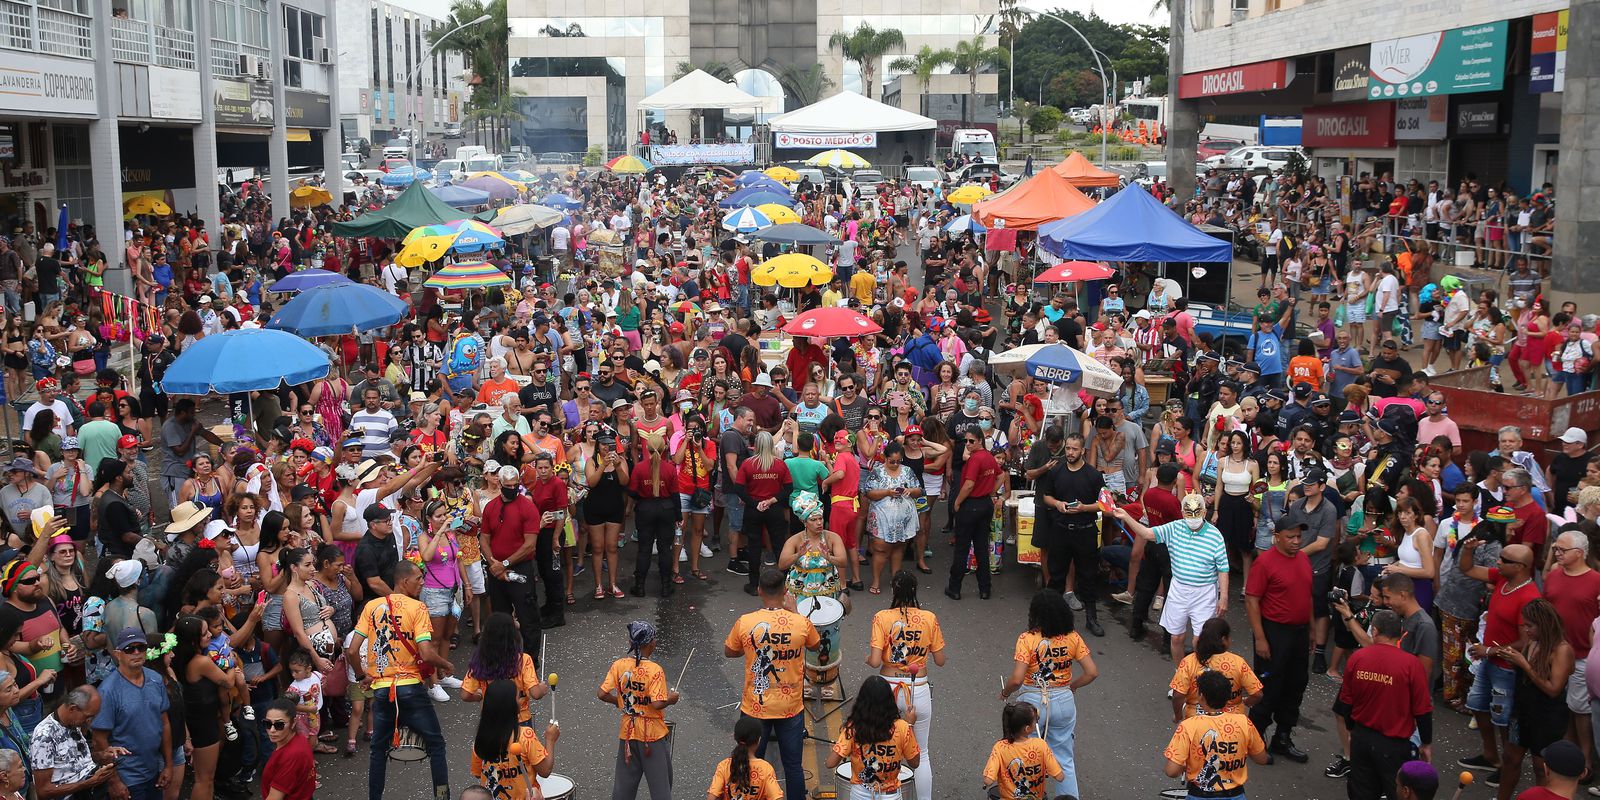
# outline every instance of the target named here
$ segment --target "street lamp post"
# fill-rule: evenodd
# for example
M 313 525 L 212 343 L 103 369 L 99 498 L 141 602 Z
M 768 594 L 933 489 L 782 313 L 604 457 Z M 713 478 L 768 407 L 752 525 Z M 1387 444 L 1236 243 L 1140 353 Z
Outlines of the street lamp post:
M 469 27 L 489 21 L 492 17 L 486 13 L 472 20 L 459 25 L 442 35 L 428 48 L 408 75 L 406 81 L 408 85 L 417 78 L 434 52 L 450 37 Z M 427 115 L 418 113 L 413 115 L 419 123 L 416 135 L 411 143 L 413 178 L 417 177 L 415 172 L 420 169 L 417 159 L 418 140 L 426 139 Z M 419 83 L 418 88 L 420 98 L 422 88 Z
M 1112 84 L 1108 81 L 1100 53 L 1076 26 L 1056 14 L 1022 6 L 1021 10 L 1054 20 L 1064 25 L 1080 38 L 1095 58 L 1096 68 L 1102 81 L 1103 93 L 1103 109 L 1109 109 L 1112 92 Z M 1108 132 L 1106 121 L 1103 117 L 1100 121 L 1102 130 L 1101 139 L 1100 165 L 1103 169 L 1107 166 Z

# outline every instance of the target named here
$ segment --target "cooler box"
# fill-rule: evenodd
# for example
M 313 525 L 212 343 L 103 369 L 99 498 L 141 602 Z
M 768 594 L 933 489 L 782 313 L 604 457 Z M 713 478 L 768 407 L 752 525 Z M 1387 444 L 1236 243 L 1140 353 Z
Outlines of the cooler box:
M 1023 497 L 1006 504 L 1014 509 L 1015 516 L 1016 550 L 1016 563 L 1036 566 L 1040 566 L 1042 553 L 1033 540 L 1035 524 L 1035 503 L 1033 497 Z

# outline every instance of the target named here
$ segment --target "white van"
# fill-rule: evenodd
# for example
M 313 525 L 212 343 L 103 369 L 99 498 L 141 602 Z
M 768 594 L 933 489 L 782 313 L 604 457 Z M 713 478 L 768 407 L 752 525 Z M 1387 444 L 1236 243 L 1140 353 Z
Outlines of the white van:
M 454 155 L 455 159 L 463 162 L 468 161 L 476 157 L 487 155 L 489 151 L 486 147 L 479 145 L 473 145 L 469 146 L 463 146 L 456 148 Z
M 998 160 L 994 134 L 986 129 L 958 129 L 952 133 L 951 153 L 958 155 L 966 154 L 969 158 L 976 156 L 989 163 L 997 163 Z

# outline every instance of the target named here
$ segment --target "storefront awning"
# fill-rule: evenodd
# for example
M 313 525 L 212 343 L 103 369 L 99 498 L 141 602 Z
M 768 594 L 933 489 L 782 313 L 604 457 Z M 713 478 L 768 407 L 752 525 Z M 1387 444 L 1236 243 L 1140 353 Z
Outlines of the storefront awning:
M 286 131 L 286 141 L 291 142 L 308 142 L 312 141 L 309 129 L 297 128 L 288 128 Z

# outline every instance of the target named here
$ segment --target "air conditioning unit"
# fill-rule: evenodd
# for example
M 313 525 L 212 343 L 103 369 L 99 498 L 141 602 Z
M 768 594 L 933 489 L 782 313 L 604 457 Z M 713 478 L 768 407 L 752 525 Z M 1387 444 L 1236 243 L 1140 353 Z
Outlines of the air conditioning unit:
M 330 49 L 326 47 L 319 48 L 318 62 L 322 64 L 330 64 L 332 61 L 332 53 Z
M 253 75 L 257 80 L 265 82 L 271 80 L 270 69 L 270 60 L 267 59 L 255 58 L 257 70 Z
M 254 55 L 244 54 L 238 55 L 238 66 L 237 71 L 239 75 L 248 77 L 255 76 L 261 68 L 260 59 Z

